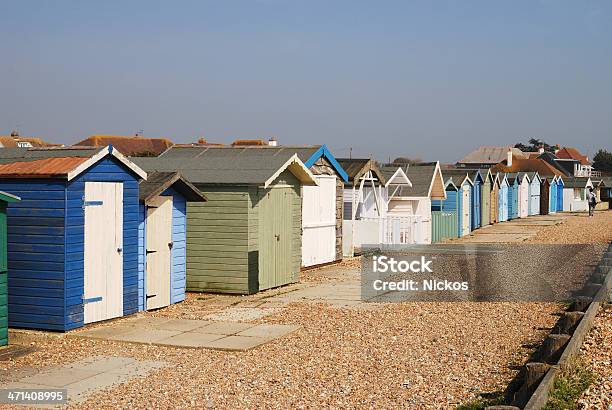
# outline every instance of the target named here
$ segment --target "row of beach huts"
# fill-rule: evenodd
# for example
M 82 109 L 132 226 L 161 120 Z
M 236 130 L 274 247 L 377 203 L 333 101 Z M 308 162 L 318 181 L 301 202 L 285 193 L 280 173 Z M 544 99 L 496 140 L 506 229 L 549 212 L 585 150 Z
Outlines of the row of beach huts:
M 586 189 L 595 185 L 590 178 L 565 180 L 561 175 L 542 175 L 537 172 L 505 172 L 489 169 L 445 168 L 437 162 L 412 165 L 394 163 L 382 165 L 371 159 L 336 158 L 326 146 L 231 145 L 192 144 L 171 146 L 158 156 L 127 156 L 112 146 L 29 147 L 0 149 L 0 344 L 7 342 L 8 327 L 66 331 L 91 323 L 164 307 L 184 300 L 186 291 L 249 294 L 296 282 L 301 268 L 331 263 L 356 254 L 367 246 L 428 244 L 461 237 L 483 226 L 532 215 L 586 209 Z

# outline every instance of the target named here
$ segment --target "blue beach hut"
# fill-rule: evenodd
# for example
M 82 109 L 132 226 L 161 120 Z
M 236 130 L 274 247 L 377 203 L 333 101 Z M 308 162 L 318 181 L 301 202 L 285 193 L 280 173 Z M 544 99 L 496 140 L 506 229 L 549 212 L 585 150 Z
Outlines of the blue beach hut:
M 0 188 L 21 197 L 22 201 L 9 204 L 7 211 L 8 234 L 8 282 L 9 326 L 14 327 L 66 331 L 94 322 L 135 313 L 138 308 L 138 231 L 139 181 L 146 178 L 145 172 L 112 147 L 108 146 L 102 149 L 22 148 L 0 150 Z
M 149 172 L 147 180 L 140 181 L 139 187 L 140 195 L 138 249 L 138 310 L 148 310 L 160 308 L 185 300 L 186 284 L 186 247 L 187 233 L 186 224 L 187 202 L 203 202 L 207 199 L 194 185 L 189 182 L 178 172 Z

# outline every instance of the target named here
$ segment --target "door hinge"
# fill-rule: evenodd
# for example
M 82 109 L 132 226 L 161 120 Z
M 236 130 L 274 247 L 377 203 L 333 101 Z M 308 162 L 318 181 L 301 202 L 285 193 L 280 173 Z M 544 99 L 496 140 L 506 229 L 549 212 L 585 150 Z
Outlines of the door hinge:
M 158 251 L 154 250 L 148 250 L 147 248 L 146 253 L 146 254 L 155 253 Z
M 84 297 L 82 298 L 83 302 L 83 304 L 92 303 L 94 302 L 98 302 L 103 300 L 103 297 L 99 296 L 100 297 L 84 298 Z
M 155 294 L 151 295 L 147 295 L 146 297 L 147 299 L 158 296 Z

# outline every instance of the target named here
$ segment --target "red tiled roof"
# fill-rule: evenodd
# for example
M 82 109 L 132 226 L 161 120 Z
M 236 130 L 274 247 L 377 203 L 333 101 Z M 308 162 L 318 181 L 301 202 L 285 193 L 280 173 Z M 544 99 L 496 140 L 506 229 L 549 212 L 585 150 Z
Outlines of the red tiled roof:
M 235 146 L 268 146 L 268 145 L 264 140 L 258 139 L 254 139 L 256 140 L 236 140 L 230 145 Z
M 55 158 L 47 158 L 33 161 L 23 162 L 17 162 L 0 165 L 0 177 L 22 178 L 35 177 L 59 177 L 64 176 L 89 159 L 81 157 L 57 157 Z
M 157 156 L 175 144 L 171 141 L 164 138 L 147 138 L 136 136 L 114 136 L 96 135 L 90 137 L 75 144 L 75 146 L 87 146 L 102 147 L 111 145 L 126 156 Z
M 577 149 L 569 147 L 565 147 L 556 152 L 556 156 L 561 159 L 569 159 L 578 160 L 583 165 L 589 165 L 588 157 L 580 153 Z
M 19 147 L 18 142 L 22 142 L 29 143 L 33 147 L 42 147 L 61 146 L 61 144 L 54 144 L 46 142 L 39 138 L 33 137 L 22 137 L 4 136 L 0 136 L 0 147 L 10 148 Z
M 563 173 L 544 160 L 536 158 L 513 158 L 511 167 L 506 166 L 507 161 L 503 161 L 491 168 L 491 172 L 503 172 L 507 173 L 526 172 L 538 172 L 539 175 L 546 176 L 563 176 Z

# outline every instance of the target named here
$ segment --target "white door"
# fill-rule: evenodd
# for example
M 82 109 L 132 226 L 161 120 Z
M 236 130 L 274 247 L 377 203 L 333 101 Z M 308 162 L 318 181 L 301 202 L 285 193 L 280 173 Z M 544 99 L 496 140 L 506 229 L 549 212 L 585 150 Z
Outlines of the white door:
M 324 263 L 333 262 L 336 258 L 336 176 L 316 176 L 319 186 L 303 186 L 302 219 L 303 234 L 302 235 L 302 265 L 306 267 Z
M 528 216 L 529 204 L 529 187 L 525 182 L 521 187 L 521 202 L 520 213 L 520 217 L 526 217 Z
M 123 184 L 107 182 L 86 182 L 84 203 L 85 213 L 84 242 L 84 323 L 90 323 L 122 316 L 123 312 Z
M 468 235 L 470 232 L 470 194 L 469 189 L 464 188 L 462 191 L 462 224 L 463 228 L 462 231 L 462 235 Z
M 161 196 L 152 200 L 147 207 L 146 234 L 146 307 L 148 310 L 164 307 L 170 305 L 171 283 L 171 260 L 172 238 L 172 219 L 173 201 L 172 197 Z

